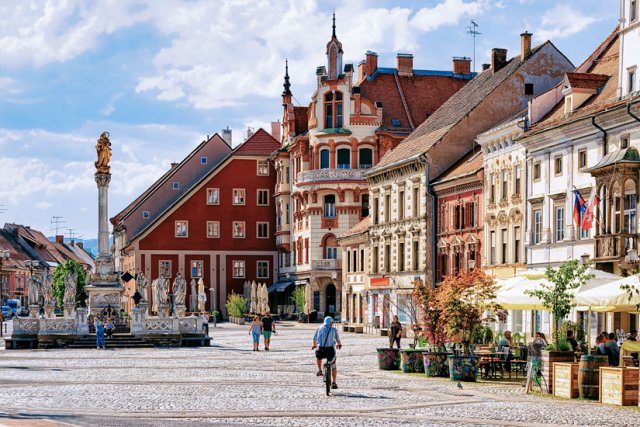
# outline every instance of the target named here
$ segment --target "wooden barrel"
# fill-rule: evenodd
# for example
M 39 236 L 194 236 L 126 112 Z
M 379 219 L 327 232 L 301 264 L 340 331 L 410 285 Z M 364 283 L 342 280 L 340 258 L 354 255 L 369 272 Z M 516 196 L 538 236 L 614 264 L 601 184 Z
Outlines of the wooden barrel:
M 578 379 L 580 398 L 599 400 L 599 371 L 600 367 L 608 367 L 608 356 L 586 355 L 582 355 L 579 364 Z

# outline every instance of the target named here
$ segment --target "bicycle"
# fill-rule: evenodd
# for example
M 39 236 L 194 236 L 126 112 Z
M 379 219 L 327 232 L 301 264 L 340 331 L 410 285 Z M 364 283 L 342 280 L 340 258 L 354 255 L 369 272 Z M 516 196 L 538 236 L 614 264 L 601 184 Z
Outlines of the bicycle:
M 330 396 L 331 385 L 332 381 L 332 371 L 331 362 L 328 358 L 325 360 L 323 373 L 326 389 L 326 396 Z

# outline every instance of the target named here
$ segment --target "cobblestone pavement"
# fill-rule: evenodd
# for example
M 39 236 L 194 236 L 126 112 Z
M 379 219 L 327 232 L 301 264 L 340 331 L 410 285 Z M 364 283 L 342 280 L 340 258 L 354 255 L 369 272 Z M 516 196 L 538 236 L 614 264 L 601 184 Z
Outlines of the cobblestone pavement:
M 344 349 L 338 352 L 339 388 L 330 398 L 325 396 L 321 379 L 316 377 L 311 348 L 312 328 L 306 324 L 282 323 L 278 335 L 273 336 L 271 352 L 252 352 L 247 328 L 224 324 L 212 329 L 214 347 L 194 349 L 68 350 L 0 351 L 0 426 L 28 425 L 135 426 L 173 425 L 182 426 L 214 424 L 231 425 L 320 425 L 324 426 L 345 425 L 379 426 L 392 425 L 579 425 L 640 426 L 640 411 L 636 408 L 619 408 L 587 402 L 562 400 L 525 395 L 520 384 L 488 383 L 465 384 L 462 391 L 447 379 L 429 379 L 417 374 L 410 375 L 378 370 L 374 347 L 386 344 L 385 338 L 343 333 Z

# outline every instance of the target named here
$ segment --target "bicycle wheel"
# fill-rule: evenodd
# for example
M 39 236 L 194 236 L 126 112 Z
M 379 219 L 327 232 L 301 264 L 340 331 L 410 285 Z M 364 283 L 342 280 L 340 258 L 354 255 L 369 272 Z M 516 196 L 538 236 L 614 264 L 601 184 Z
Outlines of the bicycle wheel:
M 330 395 L 331 383 L 331 366 L 328 360 L 325 364 L 325 377 L 326 395 L 328 396 Z

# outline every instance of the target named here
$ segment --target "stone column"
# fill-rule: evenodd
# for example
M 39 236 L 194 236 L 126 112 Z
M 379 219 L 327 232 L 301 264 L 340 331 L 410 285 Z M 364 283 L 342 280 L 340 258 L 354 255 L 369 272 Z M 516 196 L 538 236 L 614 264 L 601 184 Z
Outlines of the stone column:
M 87 320 L 88 314 L 88 307 L 81 307 L 76 309 L 77 333 L 79 335 L 89 335 L 88 318 Z
M 95 179 L 98 189 L 99 224 L 98 222 L 98 256 L 109 257 L 109 237 L 108 214 L 108 188 L 111 177 L 111 173 L 95 173 Z

